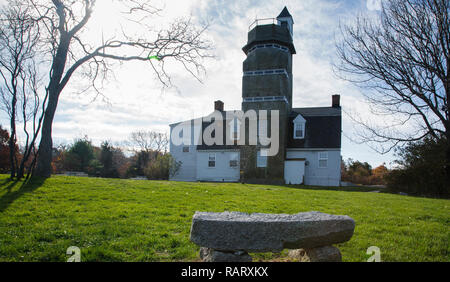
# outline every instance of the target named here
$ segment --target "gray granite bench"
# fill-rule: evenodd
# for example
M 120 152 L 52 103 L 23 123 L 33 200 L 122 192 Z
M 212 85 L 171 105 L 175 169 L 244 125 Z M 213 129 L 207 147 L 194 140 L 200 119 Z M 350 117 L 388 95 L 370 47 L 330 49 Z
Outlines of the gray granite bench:
M 193 218 L 191 229 L 190 240 L 201 247 L 200 256 L 205 262 L 248 262 L 253 261 L 249 253 L 268 252 L 280 252 L 284 249 L 290 249 L 290 256 L 302 261 L 341 261 L 340 250 L 331 245 L 342 243 L 351 239 L 355 226 L 354 220 L 347 216 L 332 215 L 316 212 L 299 213 L 294 215 L 280 214 L 250 214 L 235 212 L 214 213 L 196 212 Z

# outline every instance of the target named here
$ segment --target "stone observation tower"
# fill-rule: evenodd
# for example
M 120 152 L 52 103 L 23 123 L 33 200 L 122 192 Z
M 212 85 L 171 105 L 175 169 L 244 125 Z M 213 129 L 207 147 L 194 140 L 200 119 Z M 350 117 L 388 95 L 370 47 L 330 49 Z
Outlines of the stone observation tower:
M 241 152 L 241 164 L 248 164 L 248 168 L 242 166 L 245 178 L 283 180 L 283 172 L 286 150 L 288 118 L 292 108 L 293 87 L 292 64 L 293 55 L 296 51 L 293 42 L 293 19 L 286 6 L 276 19 L 258 19 L 250 26 L 248 34 L 248 41 L 243 50 L 247 57 L 243 64 L 242 109 L 245 112 L 249 110 L 267 110 L 270 114 L 270 110 L 278 110 L 280 115 L 279 133 L 280 139 L 280 149 L 276 157 L 261 158 L 255 150 L 259 151 L 262 146 L 244 148 Z M 269 116 L 268 125 L 268 135 L 271 136 L 270 127 L 271 122 Z M 263 163 L 255 166 L 255 162 Z M 252 160 L 255 155 L 256 159 Z

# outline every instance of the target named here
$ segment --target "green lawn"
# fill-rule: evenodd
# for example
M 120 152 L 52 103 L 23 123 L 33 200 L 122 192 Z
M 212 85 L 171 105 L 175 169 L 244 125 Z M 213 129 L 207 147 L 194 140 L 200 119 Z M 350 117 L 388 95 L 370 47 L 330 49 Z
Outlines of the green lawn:
M 360 192 L 355 188 L 344 191 L 296 187 L 230 184 L 188 183 L 100 179 L 56 176 L 44 181 L 35 181 L 26 185 L 9 181 L 6 175 L 0 175 L 0 261 L 67 261 L 66 249 L 72 245 L 81 248 L 81 261 L 198 261 L 198 247 L 189 241 L 190 224 L 194 211 L 209 211 L 214 212 L 231 211 L 273 213 L 292 213 L 315 211 L 341 215 L 348 215 L 356 221 L 356 229 L 352 240 L 339 246 L 343 255 L 343 261 L 367 261 L 366 249 L 371 246 L 378 246 L 381 250 L 381 260 L 386 261 L 450 261 L 450 200 L 444 200 L 410 197 L 390 194 Z M 281 254 L 258 254 L 253 257 L 258 261 L 285 261 L 286 251 Z

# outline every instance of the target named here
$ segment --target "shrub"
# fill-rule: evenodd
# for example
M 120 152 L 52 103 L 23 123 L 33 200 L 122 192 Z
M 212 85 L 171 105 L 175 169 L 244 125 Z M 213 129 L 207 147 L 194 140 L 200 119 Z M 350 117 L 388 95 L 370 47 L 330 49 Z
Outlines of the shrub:
M 388 171 L 387 167 L 383 164 L 374 169 L 372 169 L 371 165 L 366 162 L 355 161 L 350 159 L 346 162 L 342 161 L 341 166 L 341 171 L 342 181 L 350 182 L 355 184 L 370 185 L 385 185 L 386 183 L 385 176 L 387 175 Z
M 144 170 L 145 175 L 148 179 L 157 180 L 168 180 L 170 176 L 175 176 L 178 171 L 182 163 L 176 161 L 171 155 L 167 153 L 167 154 L 157 156 L 154 160 L 150 162 L 148 166 Z
M 117 169 L 118 166 L 115 161 L 116 161 L 115 155 L 120 152 L 121 153 L 120 149 L 114 148 L 108 141 L 104 141 L 101 145 L 101 150 L 99 154 L 99 162 L 101 163 L 102 167 L 100 171 L 100 176 L 106 178 L 119 178 L 119 173 Z
M 88 166 L 86 172 L 90 175 L 88 176 L 93 176 L 98 177 L 102 176 L 103 168 L 104 168 L 102 164 L 99 160 L 95 159 L 91 160 Z
M 388 188 L 394 192 L 405 192 L 409 194 L 416 195 L 448 198 L 450 195 L 449 191 L 450 187 L 446 182 L 445 163 L 445 153 L 448 145 L 446 140 L 442 138 L 438 139 L 427 138 L 421 141 L 407 144 L 404 148 L 397 149 L 397 156 L 401 158 L 395 162 L 400 166 L 387 175 Z
M 65 155 L 64 160 L 64 166 L 66 169 L 79 171 L 84 172 L 88 172 L 88 168 L 92 160 L 95 158 L 94 153 L 94 149 L 90 141 L 85 138 L 76 140 L 74 144 L 70 148 Z
M 385 164 L 382 165 L 372 170 L 372 174 L 370 177 L 370 181 L 371 185 L 385 185 L 386 183 L 386 176 L 388 175 L 389 171 L 385 165 Z

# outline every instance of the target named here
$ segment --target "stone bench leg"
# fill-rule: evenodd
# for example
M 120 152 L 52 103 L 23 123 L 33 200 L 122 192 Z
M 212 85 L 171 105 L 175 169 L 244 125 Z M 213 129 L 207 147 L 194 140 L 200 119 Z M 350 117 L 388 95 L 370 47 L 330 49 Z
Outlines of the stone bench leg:
M 341 254 L 338 248 L 331 246 L 322 247 L 310 249 L 305 249 L 291 250 L 289 253 L 289 257 L 299 260 L 301 262 L 341 262 L 342 258 Z
M 248 253 L 240 251 L 231 252 L 227 252 L 219 251 L 208 248 L 202 247 L 200 250 L 200 257 L 203 261 L 204 262 L 252 262 L 252 258 Z

